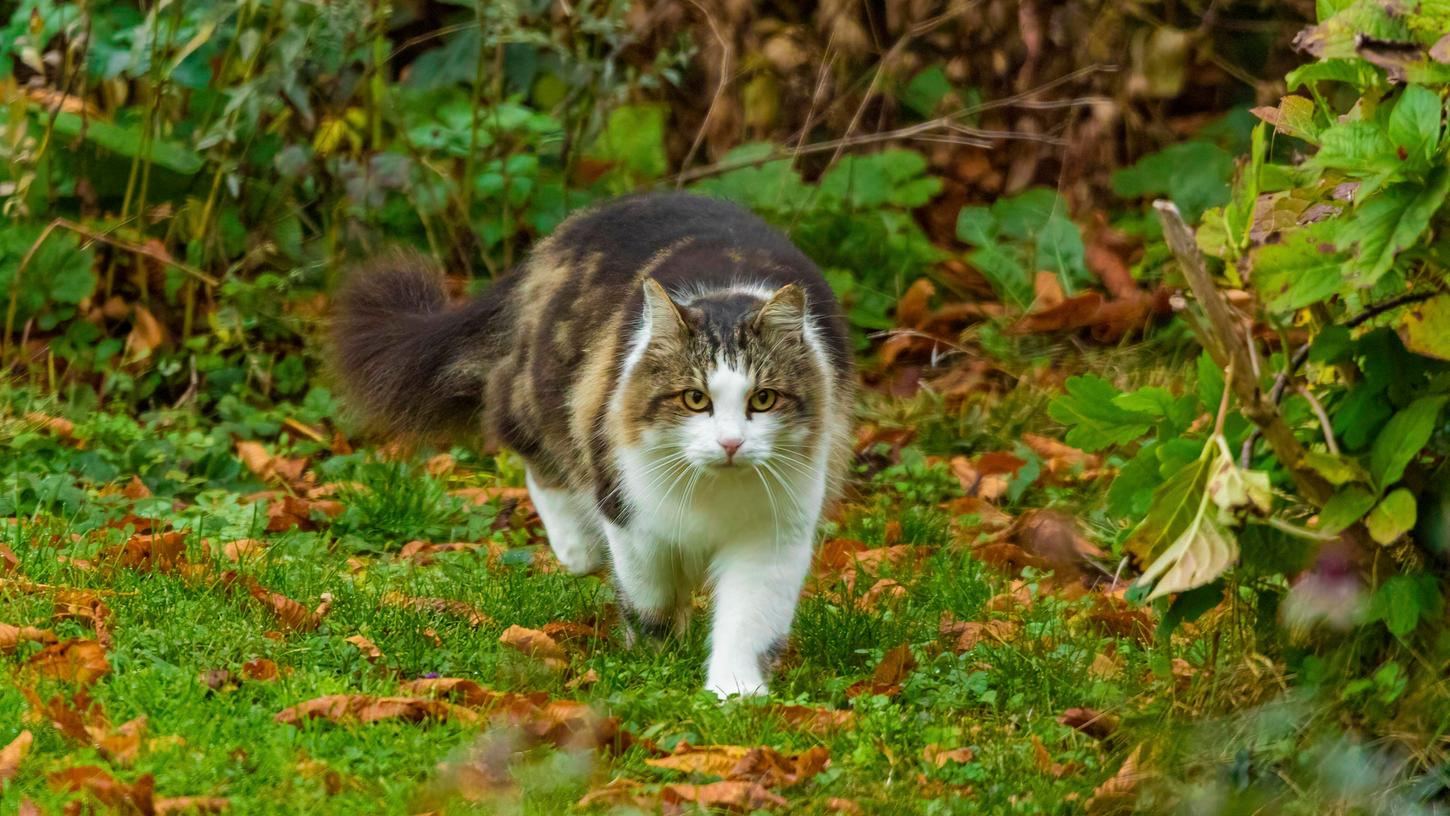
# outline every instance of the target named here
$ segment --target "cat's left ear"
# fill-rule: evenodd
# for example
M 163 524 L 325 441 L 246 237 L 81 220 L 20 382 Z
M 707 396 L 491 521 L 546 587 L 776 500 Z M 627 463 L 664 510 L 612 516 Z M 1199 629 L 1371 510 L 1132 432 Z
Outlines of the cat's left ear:
M 753 324 L 755 330 L 765 332 L 799 331 L 804 329 L 806 314 L 806 299 L 804 290 L 799 285 L 793 283 L 783 286 L 774 292 L 756 315 Z

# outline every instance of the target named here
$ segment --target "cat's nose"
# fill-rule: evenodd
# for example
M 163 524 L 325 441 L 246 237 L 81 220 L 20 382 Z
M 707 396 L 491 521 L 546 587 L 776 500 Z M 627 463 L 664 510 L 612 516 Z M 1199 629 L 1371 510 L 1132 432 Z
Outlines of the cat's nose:
M 737 437 L 727 437 L 716 440 L 725 451 L 727 455 L 727 460 L 733 460 L 733 457 L 739 449 L 744 443 L 744 439 Z

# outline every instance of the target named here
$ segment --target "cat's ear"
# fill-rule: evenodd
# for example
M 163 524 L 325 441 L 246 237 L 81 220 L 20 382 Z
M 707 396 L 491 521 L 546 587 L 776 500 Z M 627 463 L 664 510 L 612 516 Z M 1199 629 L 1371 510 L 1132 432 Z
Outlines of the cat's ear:
M 659 340 L 679 337 L 686 331 L 687 325 L 679 306 L 673 301 L 663 286 L 656 279 L 649 277 L 644 280 L 643 287 L 645 311 L 649 324 L 649 332 L 652 339 Z
M 754 329 L 763 332 L 800 331 L 804 328 L 806 313 L 806 299 L 804 290 L 799 285 L 793 283 L 783 286 L 775 291 L 761 308 L 754 320 Z

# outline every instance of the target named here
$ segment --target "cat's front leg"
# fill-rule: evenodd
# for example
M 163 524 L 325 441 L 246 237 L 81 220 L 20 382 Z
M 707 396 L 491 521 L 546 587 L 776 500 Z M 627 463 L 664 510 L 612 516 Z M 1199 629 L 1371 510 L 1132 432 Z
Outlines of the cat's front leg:
M 543 523 L 548 541 L 556 557 L 570 574 L 585 575 L 598 571 L 603 565 L 603 535 L 592 501 L 563 486 L 546 486 L 530 467 L 526 472 L 526 484 L 531 500 Z
M 719 551 L 711 567 L 714 579 L 714 613 L 711 636 L 711 651 L 707 671 L 707 688 L 723 699 L 733 694 L 750 695 L 767 693 L 768 678 L 774 663 L 786 645 L 800 593 L 811 562 L 812 535 L 800 535 L 787 544 L 778 545 L 772 541 L 733 544 Z
M 621 615 L 626 626 L 626 644 L 632 648 L 642 637 L 658 640 L 667 636 L 681 624 L 681 596 L 688 597 L 688 591 L 681 588 L 671 555 L 667 548 L 648 534 L 606 522 L 604 526 Z

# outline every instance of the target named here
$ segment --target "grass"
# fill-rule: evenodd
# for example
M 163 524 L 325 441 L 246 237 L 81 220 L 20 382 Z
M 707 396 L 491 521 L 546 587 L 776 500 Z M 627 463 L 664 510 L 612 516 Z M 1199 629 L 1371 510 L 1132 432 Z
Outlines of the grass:
M 118 763 L 33 718 L 25 689 L 44 700 L 75 688 L 25 669 L 35 644 L 0 657 L 0 745 L 29 727 L 35 747 L 0 798 L 7 812 L 26 799 L 57 813 L 74 795 L 55 790 L 47 776 L 78 765 L 101 765 L 123 781 L 154 773 L 157 796 L 225 796 L 233 813 L 411 813 L 438 808 L 451 813 L 562 813 L 591 788 L 620 777 L 653 784 L 691 779 L 647 765 L 647 748 L 586 760 L 548 749 L 523 752 L 511 765 L 512 788 L 474 803 L 450 795 L 443 766 L 460 761 L 492 732 L 450 721 L 282 724 L 273 719 L 283 709 L 328 693 L 397 694 L 401 681 L 430 675 L 470 678 L 496 690 L 533 691 L 580 701 L 620 720 L 621 728 L 668 751 L 679 744 L 769 745 L 788 752 L 825 745 L 831 765 L 810 781 L 782 792 L 799 813 L 833 813 L 832 799 L 850 799 L 865 813 L 1075 813 L 1119 763 L 1124 746 L 1102 743 L 1056 721 L 1070 707 L 1116 710 L 1157 683 L 1142 646 L 1083 624 L 1086 603 L 1040 593 L 1028 607 L 993 611 L 1011 579 L 976 560 L 934 503 L 952 492 L 938 467 L 899 465 L 864 484 L 833 530 L 878 548 L 889 534 L 924 551 L 920 562 L 858 576 L 853 590 L 831 575 L 801 605 L 792 643 L 774 685 L 773 701 L 855 712 L 852 727 L 822 734 L 792 726 L 764 701 L 719 703 L 701 690 L 706 647 L 704 614 L 683 636 L 626 650 L 618 633 L 568 648 L 568 668 L 558 673 L 500 643 L 502 630 L 608 615 L 613 592 L 600 578 L 574 578 L 542 567 L 540 531 L 496 523 L 497 503 L 470 508 L 447 490 L 488 481 L 507 464 L 460 454 L 457 471 L 440 479 L 409 465 L 376 463 L 366 451 L 332 457 L 304 440 L 266 439 L 332 480 L 357 483 L 341 496 L 347 510 L 317 531 L 264 532 L 265 516 L 245 497 L 267 486 L 230 462 L 230 435 L 196 417 L 163 413 L 137 419 L 89 412 L 66 441 L 17 418 L 36 406 L 12 392 L 5 432 L 14 454 L 6 473 L 13 522 L 2 532 L 21 562 L 0 584 L 5 623 L 52 627 L 60 638 L 93 636 L 85 622 L 58 619 L 48 594 L 20 592 L 17 580 L 101 590 L 112 611 L 111 671 L 88 691 L 115 724 L 146 716 L 145 742 L 133 763 Z M 186 531 L 189 558 L 204 565 L 192 577 L 78 563 L 127 538 L 129 531 L 106 526 L 128 512 L 159 517 Z M 315 632 L 288 631 L 237 582 L 229 590 L 219 576 L 229 570 L 311 608 L 327 592 L 332 607 Z M 1018 635 L 959 653 L 937 632 L 944 613 L 964 621 L 1010 618 L 1022 626 Z M 895 696 L 847 696 L 851 685 L 868 679 L 888 649 L 908 643 L 917 663 Z M 427 566 L 396 557 L 398 545 L 410 539 L 491 541 L 495 548 L 441 553 Z M 389 603 L 394 594 L 462 600 L 490 619 L 477 627 L 457 615 Z M 275 682 L 242 679 L 213 690 L 200 678 L 215 669 L 242 676 L 244 662 L 271 659 L 283 672 Z M 235 564 L 220 555 L 221 543 L 245 537 L 263 538 L 269 546 Z M 899 581 L 906 594 L 875 606 L 862 603 L 867 588 L 883 577 Z M 132 502 L 114 494 L 136 472 L 159 494 Z M 923 757 L 928 748 L 971 748 L 969 762 L 937 765 Z M 358 634 L 374 642 L 384 657 L 373 662 L 345 639 Z M 1093 661 L 1114 650 L 1121 666 L 1105 675 Z M 575 689 L 568 680 L 591 672 L 598 681 Z

